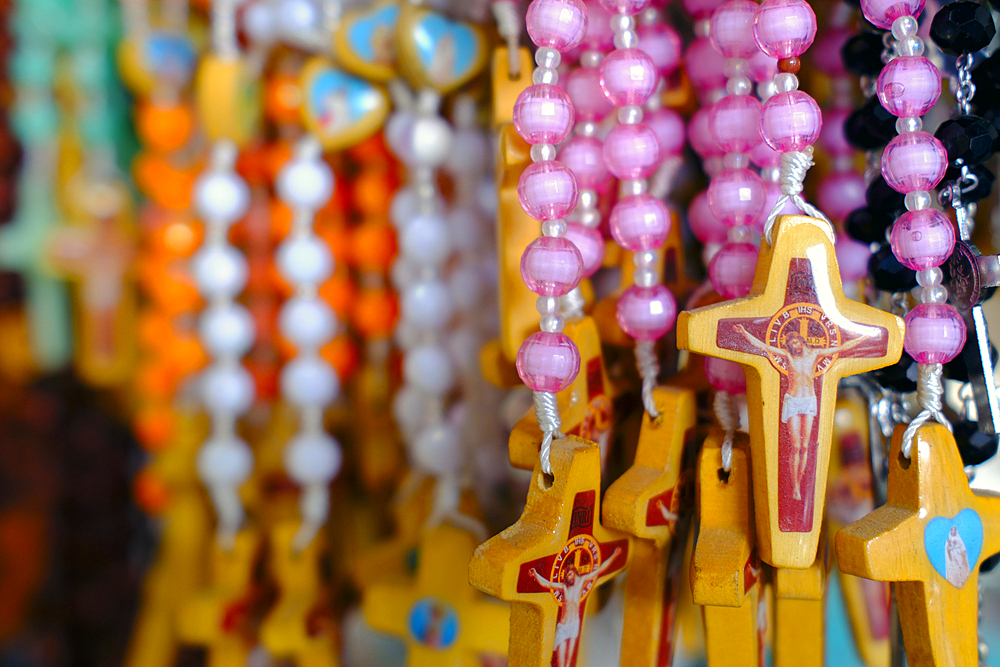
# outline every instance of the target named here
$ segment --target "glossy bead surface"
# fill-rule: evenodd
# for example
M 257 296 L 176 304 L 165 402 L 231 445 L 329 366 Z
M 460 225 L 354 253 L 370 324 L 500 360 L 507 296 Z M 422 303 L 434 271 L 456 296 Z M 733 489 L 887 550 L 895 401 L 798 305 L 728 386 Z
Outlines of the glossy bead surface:
M 613 14 L 628 15 L 633 15 L 642 12 L 649 4 L 650 0 L 599 0 L 602 7 L 608 12 Z
M 964 115 L 943 121 L 934 134 L 939 139 L 947 151 L 949 163 L 956 166 L 965 165 L 972 167 L 983 163 L 994 154 L 998 136 L 997 128 L 981 117 L 972 115 Z
M 618 244 L 629 251 L 636 252 L 659 249 L 666 240 L 670 230 L 671 222 L 670 214 L 665 204 L 660 200 L 648 194 L 624 197 L 616 203 L 610 215 L 609 226 L 612 236 Z
M 519 135 L 529 144 L 558 144 L 566 139 L 573 127 L 574 119 L 574 108 L 567 93 L 557 86 L 546 84 L 537 84 L 528 87 L 519 94 L 513 106 L 513 123 Z
M 542 296 L 561 296 L 566 294 L 577 286 L 583 275 L 583 259 L 575 244 L 564 237 L 538 237 L 529 244 L 522 255 L 520 266 L 522 279 L 531 291 Z
M 888 216 L 894 219 L 905 210 L 905 196 L 891 187 L 879 173 L 869 185 L 866 191 L 866 203 L 872 210 Z
M 598 229 L 585 226 L 579 223 L 568 223 L 567 232 L 565 238 L 574 244 L 580 253 L 582 260 L 582 277 L 587 278 L 593 275 L 602 266 L 605 255 L 605 244 L 603 236 Z
M 592 50 L 607 52 L 613 48 L 614 32 L 610 24 L 611 15 L 597 0 L 588 0 L 585 4 L 588 17 L 586 31 L 580 45 L 585 50 Z
M 889 186 L 901 193 L 933 190 L 943 178 L 948 166 L 948 158 L 947 153 L 940 141 L 928 133 L 922 131 L 899 135 L 891 141 L 884 151 L 881 163 L 882 174 Z
M 746 392 L 746 382 L 745 373 L 742 366 L 738 363 L 716 357 L 706 356 L 703 363 L 703 367 L 706 378 L 713 389 L 733 394 L 740 394 Z
M 905 315 L 905 325 L 904 350 L 920 364 L 948 363 L 961 352 L 966 340 L 966 324 L 955 308 L 947 304 L 921 303 Z
M 572 71 L 565 80 L 564 87 L 575 109 L 575 115 L 578 121 L 600 121 L 613 111 L 614 107 L 604 95 L 600 85 L 600 69 L 596 67 L 578 67 Z
M 619 299 L 616 308 L 616 318 L 622 330 L 634 340 L 655 340 L 661 337 L 673 327 L 676 320 L 677 310 L 675 299 L 670 291 L 660 283 L 650 287 L 630 286 Z
M 519 349 L 516 360 L 516 369 L 521 380 L 533 391 L 557 393 L 568 387 L 579 373 L 581 360 L 576 344 L 565 333 L 537 332 L 527 338 Z
M 866 206 L 853 210 L 845 220 L 845 231 L 852 238 L 862 243 L 869 244 L 874 242 L 883 243 L 886 239 L 886 231 L 894 222 L 892 217 Z
M 672 109 L 665 107 L 645 115 L 644 122 L 652 128 L 657 137 L 662 158 L 675 155 L 680 155 L 683 151 L 686 142 L 684 118 Z
M 876 77 L 884 66 L 881 56 L 884 49 L 881 33 L 873 32 L 863 32 L 852 36 L 843 44 L 840 53 L 846 71 L 855 76 L 860 76 Z
M 758 7 L 757 3 L 750 0 L 728 0 L 715 10 L 711 18 L 709 35 L 713 45 L 725 58 L 741 58 L 746 59 L 752 56 L 758 49 L 753 37 L 752 23 Z
M 919 17 L 924 8 L 925 0 L 861 0 L 861 6 L 864 17 L 876 27 L 886 30 L 891 29 L 892 25 L 896 18 L 903 16 Z
M 600 86 L 607 100 L 617 107 L 645 104 L 656 88 L 659 77 L 656 67 L 648 55 L 639 49 L 630 48 L 628 49 L 616 49 L 602 60 L 600 71 Z
M 822 115 L 818 105 L 812 97 L 801 91 L 795 91 L 777 94 L 769 98 L 762 107 L 759 124 L 762 139 L 772 148 L 781 152 L 801 151 L 816 142 L 822 127 Z
M 941 78 L 938 69 L 928 58 L 921 56 L 900 56 L 889 62 L 882 70 L 877 80 L 876 91 L 880 102 L 884 108 L 897 117 L 905 117 L 922 116 L 932 108 L 939 98 L 941 91 Z
M 725 58 L 717 51 L 708 38 L 699 37 L 692 41 L 685 52 L 684 61 L 684 66 L 693 85 L 700 90 L 712 90 L 725 88 L 727 80 L 725 72 Z
M 863 176 L 853 171 L 846 172 L 833 172 L 823 177 L 818 188 L 816 202 L 821 210 L 833 219 L 838 221 L 846 219 L 852 211 L 865 205 L 866 201 L 865 197 L 866 189 Z
M 711 209 L 709 204 L 707 191 L 703 191 L 693 198 L 688 210 L 688 221 L 692 232 L 702 244 L 724 242 L 727 236 L 727 228 Z
M 692 116 L 688 126 L 688 138 L 693 149 L 700 157 L 705 158 L 722 155 L 722 151 L 715 139 L 710 127 L 711 107 L 707 108 L 699 108 Z
M 713 179 L 708 190 L 708 201 L 713 213 L 727 226 L 753 225 L 762 214 L 766 196 L 763 182 L 757 174 L 747 169 L 737 169 L 723 172 Z
M 772 148 L 765 142 L 761 141 L 754 149 L 750 151 L 749 157 L 752 164 L 762 168 L 767 167 L 776 167 L 780 165 L 781 153 Z
M 639 37 L 639 48 L 649 56 L 658 70 L 661 76 L 667 76 L 673 73 L 680 64 L 683 50 L 683 45 L 679 35 L 671 26 L 665 23 L 655 23 L 651 25 L 642 24 L 638 28 L 637 33 Z
M 560 161 L 575 175 L 579 189 L 595 190 L 603 188 L 612 177 L 604 161 L 603 152 L 603 143 L 595 137 L 575 135 L 560 148 L 559 155 Z
M 532 163 L 523 171 L 518 184 L 518 196 L 520 204 L 527 214 L 538 221 L 545 221 L 563 218 L 576 206 L 578 195 L 577 183 L 571 171 L 560 163 L 555 161 Z
M 709 127 L 717 145 L 725 153 L 748 153 L 761 142 L 760 123 L 761 106 L 758 100 L 750 95 L 730 95 L 723 98 L 712 107 L 709 113 Z
M 930 35 L 935 44 L 948 55 L 956 56 L 967 53 L 974 53 L 988 46 L 996 35 L 996 27 L 989 6 L 967 0 L 962 0 L 943 5 L 936 13 L 931 24 Z
M 887 292 L 906 292 L 917 286 L 916 276 L 914 271 L 902 265 L 895 256 L 889 244 L 886 244 L 871 256 L 868 267 L 868 273 L 876 289 Z
M 587 25 L 587 11 L 581 0 L 533 0 L 528 8 L 526 16 L 526 28 L 531 39 L 537 46 L 553 48 L 561 52 L 566 52 L 579 44 L 585 34 Z
M 682 0 L 682 4 L 686 12 L 696 20 L 706 19 L 710 17 L 716 8 L 720 6 L 724 0 Z
M 896 134 L 895 126 L 896 118 L 881 105 L 877 97 L 875 95 L 860 108 L 851 113 L 844 127 L 844 133 L 849 143 L 855 148 L 862 151 L 878 149 L 886 145 Z
M 754 38 L 762 51 L 775 59 L 797 57 L 805 53 L 815 38 L 817 30 L 817 24 L 814 12 L 805 0 L 765 0 L 759 7 L 754 18 L 753 29 Z
M 750 77 L 755 83 L 772 82 L 776 74 L 778 73 L 776 60 L 765 53 L 759 49 L 748 60 Z
M 631 124 L 618 124 L 609 131 L 605 139 L 603 150 L 605 162 L 611 174 L 620 179 L 635 179 L 649 177 L 659 164 L 660 158 L 659 144 L 655 132 L 647 125 L 643 123 Z
M 751 243 L 726 242 L 712 259 L 709 265 L 709 278 L 715 291 L 725 299 L 731 299 L 740 298 L 747 295 L 751 288 L 756 267 L 758 248 Z
M 896 221 L 891 232 L 890 241 L 893 252 L 903 265 L 915 271 L 919 271 L 939 266 L 946 262 L 954 249 L 956 238 L 954 226 L 944 214 L 934 209 L 924 209 L 915 211 L 907 211 Z

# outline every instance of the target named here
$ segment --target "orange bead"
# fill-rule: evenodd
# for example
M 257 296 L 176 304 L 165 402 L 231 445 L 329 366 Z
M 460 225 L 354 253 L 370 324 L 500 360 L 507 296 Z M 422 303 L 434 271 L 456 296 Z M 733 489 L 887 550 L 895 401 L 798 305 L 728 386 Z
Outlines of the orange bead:
M 267 156 L 268 174 L 269 180 L 273 182 L 281 168 L 288 162 L 292 155 L 292 148 L 291 144 L 285 141 L 276 141 L 267 146 Z
M 364 169 L 354 180 L 352 184 L 353 205 L 363 217 L 387 216 L 393 194 L 397 188 L 396 183 L 391 171 L 387 170 L 380 170 Z
M 359 357 L 357 346 L 353 340 L 347 335 L 340 335 L 321 349 L 321 356 L 332 365 L 337 372 L 341 384 L 345 383 L 358 367 Z
M 341 318 L 346 318 L 353 308 L 357 297 L 357 288 L 347 271 L 338 271 L 330 280 L 320 287 L 319 294 Z
M 136 130 L 140 140 L 154 151 L 167 152 L 175 151 L 185 146 L 192 137 L 195 124 L 194 113 L 192 108 L 184 104 L 167 105 L 149 102 L 139 104 L 136 111 Z
M 177 385 L 178 375 L 173 365 L 164 359 L 154 359 L 139 365 L 136 373 L 135 382 L 137 392 L 145 397 L 168 401 L 173 395 Z
M 149 407 L 139 410 L 134 419 L 133 426 L 136 436 L 142 446 L 149 451 L 154 452 L 162 451 L 170 442 L 174 434 L 175 424 L 174 412 L 168 407 Z
M 191 191 L 200 170 L 198 165 L 182 168 L 172 164 L 160 156 L 147 152 L 138 156 L 133 167 L 136 184 L 140 191 L 147 195 L 152 201 L 161 206 L 176 211 L 188 210 L 191 205 Z
M 388 272 L 398 252 L 396 232 L 392 225 L 385 222 L 373 222 L 360 225 L 354 229 L 351 241 L 351 256 L 352 262 L 360 271 L 372 271 L 382 273 Z
M 355 329 L 363 336 L 367 338 L 384 337 L 391 335 L 398 316 L 398 304 L 395 294 L 387 289 L 363 290 L 358 297 L 351 315 L 351 322 Z
M 264 110 L 267 117 L 276 124 L 292 124 L 301 122 L 302 90 L 297 77 L 287 74 L 279 73 L 271 76 L 265 85 L 264 98 Z
M 171 492 L 169 487 L 163 479 L 149 467 L 137 473 L 133 489 L 135 499 L 140 508 L 146 513 L 152 515 L 158 515 L 166 509 L 171 499 Z
M 317 215 L 315 230 L 318 236 L 326 241 L 337 264 L 346 262 L 350 252 L 350 230 L 341 216 L 336 219 L 326 216 Z
M 270 401 L 277 397 L 280 366 L 272 353 L 269 359 L 252 355 L 246 359 L 245 366 L 253 378 L 256 386 L 257 399 L 261 401 Z
M 168 356 L 175 370 L 181 378 L 191 376 L 206 366 L 208 362 L 208 357 L 195 333 L 191 332 L 184 332 L 179 334 L 168 352 Z
M 173 337 L 173 328 L 169 317 L 160 311 L 154 310 L 145 310 L 139 313 L 137 326 L 139 346 L 143 349 L 156 349 L 164 339 Z
M 351 158 L 358 161 L 368 163 L 381 160 L 389 161 L 391 158 L 381 133 L 376 133 L 375 135 L 350 148 L 348 152 Z
M 270 176 L 270 158 L 269 147 L 265 144 L 259 144 L 242 149 L 237 160 L 236 170 L 242 176 L 253 186 L 268 184 Z
M 272 236 L 275 242 L 279 242 L 287 236 L 291 228 L 292 220 L 292 212 L 290 208 L 280 200 L 276 198 L 271 201 L 270 208 Z

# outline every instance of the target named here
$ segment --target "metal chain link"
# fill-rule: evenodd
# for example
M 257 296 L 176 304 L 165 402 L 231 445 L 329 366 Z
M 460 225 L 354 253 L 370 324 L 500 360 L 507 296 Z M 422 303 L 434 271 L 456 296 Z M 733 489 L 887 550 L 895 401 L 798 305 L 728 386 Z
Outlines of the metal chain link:
M 967 53 L 959 56 L 956 61 L 957 79 L 955 94 L 960 114 L 967 115 L 971 113 L 971 103 L 976 91 L 976 87 L 972 80 L 971 70 L 973 62 L 973 54 Z

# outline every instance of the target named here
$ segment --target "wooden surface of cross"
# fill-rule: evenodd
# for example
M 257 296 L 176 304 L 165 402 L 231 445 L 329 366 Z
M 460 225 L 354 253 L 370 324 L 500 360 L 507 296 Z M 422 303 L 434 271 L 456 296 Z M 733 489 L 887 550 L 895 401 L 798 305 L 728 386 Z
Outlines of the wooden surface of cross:
M 653 399 L 660 415 L 655 419 L 644 413 L 634 463 L 605 493 L 602 514 L 604 526 L 641 538 L 632 541 L 632 555 L 625 583 L 624 623 L 621 650 L 621 664 L 636 667 L 668 667 L 672 662 L 680 582 L 692 512 L 694 485 L 694 459 L 698 445 L 696 428 L 697 414 L 695 393 L 689 389 L 661 386 L 653 390 Z
M 479 540 L 471 533 L 445 523 L 424 534 L 420 544 L 416 577 L 414 582 L 375 584 L 364 591 L 363 611 L 370 627 L 401 637 L 408 647 L 408 667 L 479 667 L 483 656 L 505 657 L 509 640 L 508 624 L 509 605 L 488 598 L 471 586 L 467 577 L 468 566 Z
M 892 582 L 910 667 L 954 667 L 978 665 L 978 574 L 981 561 L 1000 551 L 1000 496 L 971 491 L 953 436 L 940 424 L 927 424 L 917 432 L 910 460 L 901 455 L 903 424 L 895 430 L 889 455 L 888 503 L 836 534 L 836 554 L 841 571 L 869 579 Z
M 757 534 L 761 558 L 775 567 L 809 568 L 816 558 L 823 513 L 838 379 L 895 363 L 902 351 L 903 320 L 885 312 L 845 298 L 828 223 L 804 216 L 780 216 L 773 246 L 763 244 L 749 296 L 679 314 L 677 332 L 678 348 L 742 363 L 746 372 Z
M 519 667 L 575 667 L 587 604 L 596 588 L 625 568 L 630 557 L 630 545 L 627 537 L 604 527 L 600 521 L 601 468 L 599 448 L 593 443 L 571 436 L 553 442 L 551 453 L 552 477 L 544 475 L 537 464 L 534 470 L 525 510 L 518 522 L 480 546 L 476 551 L 470 566 L 470 581 L 476 588 L 511 603 L 509 664 Z

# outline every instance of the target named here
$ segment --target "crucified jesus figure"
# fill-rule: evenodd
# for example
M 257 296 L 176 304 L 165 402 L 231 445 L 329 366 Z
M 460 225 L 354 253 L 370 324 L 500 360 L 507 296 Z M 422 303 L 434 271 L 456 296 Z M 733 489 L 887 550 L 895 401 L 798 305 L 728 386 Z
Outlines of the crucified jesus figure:
M 553 582 L 546 579 L 533 568 L 528 573 L 542 586 L 549 590 L 562 592 L 562 604 L 556 628 L 554 644 L 558 667 L 570 667 L 575 664 L 575 659 L 581 627 L 581 608 L 586 599 L 589 586 L 609 570 L 612 564 L 621 552 L 621 548 L 616 548 L 612 555 L 599 566 L 586 575 L 580 575 L 572 564 L 568 565 L 563 576 L 563 582 Z
M 772 346 L 750 334 L 743 325 L 736 325 L 732 328 L 755 347 L 785 361 L 788 378 L 788 388 L 783 398 L 781 421 L 789 426 L 793 450 L 792 470 L 793 474 L 793 498 L 801 501 L 801 488 L 808 460 L 808 450 L 818 406 L 814 383 L 817 362 L 822 357 L 847 351 L 862 343 L 865 339 L 860 337 L 842 345 L 835 345 L 822 348 L 810 347 L 803 336 L 797 331 L 791 331 L 784 336 L 784 348 Z

